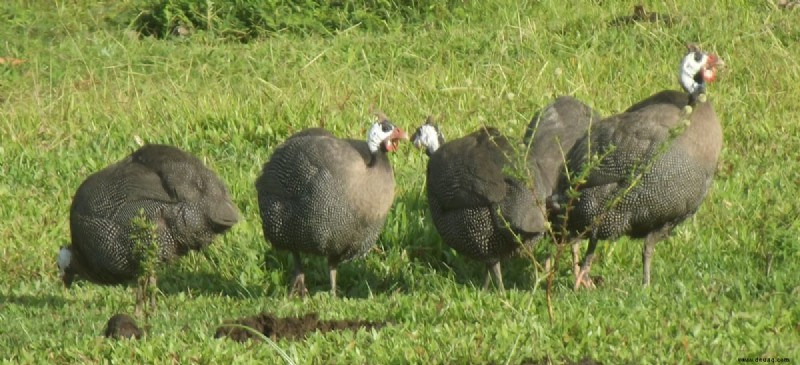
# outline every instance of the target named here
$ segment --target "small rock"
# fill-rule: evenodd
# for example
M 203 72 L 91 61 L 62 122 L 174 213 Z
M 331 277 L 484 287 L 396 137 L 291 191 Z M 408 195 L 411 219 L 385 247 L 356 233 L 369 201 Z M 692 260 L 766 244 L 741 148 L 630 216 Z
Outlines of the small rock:
M 110 318 L 107 324 L 104 334 L 105 337 L 117 339 L 126 338 L 131 338 L 140 339 L 144 333 L 137 325 L 133 318 L 126 314 L 116 314 Z

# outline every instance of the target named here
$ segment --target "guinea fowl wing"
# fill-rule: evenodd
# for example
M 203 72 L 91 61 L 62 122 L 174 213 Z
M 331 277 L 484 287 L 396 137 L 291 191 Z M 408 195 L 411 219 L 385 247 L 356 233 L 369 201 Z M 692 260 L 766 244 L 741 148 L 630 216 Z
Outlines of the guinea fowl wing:
M 689 95 L 686 93 L 673 90 L 663 90 L 633 105 L 624 111 L 627 113 L 640 110 L 655 104 L 667 104 L 682 109 L 689 104 Z
M 480 131 L 446 144 L 431 156 L 428 167 L 429 176 L 428 180 L 429 188 L 438 201 L 440 208 L 443 212 L 478 207 L 483 207 L 502 202 L 506 194 L 506 185 L 502 171 L 503 163 L 505 156 L 489 138 L 481 138 L 486 135 Z
M 328 132 L 322 129 L 303 130 L 286 140 L 273 154 L 269 163 L 265 165 L 265 170 L 258 185 L 263 193 L 271 194 L 288 198 L 298 198 L 309 194 L 311 188 L 317 180 L 318 174 L 327 172 L 332 175 L 335 179 L 364 170 L 366 165 L 357 163 L 363 160 L 360 152 L 352 148 L 350 141 L 344 141 L 336 138 Z M 366 150 L 366 143 L 362 142 Z
M 502 216 L 514 232 L 534 234 L 545 231 L 545 220 L 544 213 L 535 200 L 535 197 L 529 189 L 524 184 L 517 180 L 512 178 L 505 178 L 507 194 L 500 206 L 500 211 Z
M 201 160 L 194 156 L 171 146 L 159 145 L 146 145 L 132 154 L 131 159 L 131 170 L 147 171 L 158 176 L 161 180 L 161 185 L 174 201 L 185 202 L 197 202 L 208 199 L 219 199 L 228 200 L 224 185 L 215 174 L 204 165 Z M 135 169 L 136 164 L 141 169 Z M 146 175 L 143 171 L 140 175 Z
M 579 139 L 583 137 L 591 125 L 598 123 L 601 119 L 599 113 L 581 101 L 570 96 L 560 96 L 533 117 L 526 130 L 523 142 L 530 148 L 527 152 L 528 166 L 538 173 L 537 189 L 537 194 L 544 196 L 551 195 L 563 170 L 564 163 L 566 156 Z
M 85 180 L 78 189 L 72 203 L 71 210 L 71 215 L 87 217 L 95 217 L 99 219 L 112 219 L 116 217 L 122 207 L 132 202 L 146 200 L 171 203 L 175 200 L 164 190 L 159 176 L 137 164 L 132 163 L 130 159 L 126 159 L 94 174 Z
M 612 184 L 621 184 L 635 176 L 646 171 L 653 156 L 663 149 L 670 147 L 664 144 L 669 140 L 670 130 L 679 124 L 678 114 L 674 113 L 676 108 L 667 104 L 659 104 L 633 112 L 619 114 L 608 118 L 595 125 L 588 134 L 578 141 L 568 157 L 568 167 L 571 174 L 578 175 L 586 165 L 590 156 L 596 154 L 602 161 L 594 167 L 580 188 L 588 188 Z
M 196 157 L 171 146 L 161 145 L 146 145 L 138 150 L 131 156 L 130 163 L 125 171 L 130 177 L 129 201 L 140 200 L 159 201 L 169 203 L 197 203 L 200 210 L 191 209 L 195 213 L 199 213 L 213 224 L 223 227 L 232 227 L 240 218 L 238 210 L 232 202 L 222 181 Z
M 131 155 L 129 169 L 134 171 L 147 171 L 158 176 L 161 180 L 161 185 L 174 201 L 192 202 L 201 200 L 204 196 L 203 191 L 207 182 L 208 175 L 199 159 L 173 147 L 164 145 L 145 145 Z M 141 172 L 141 176 L 146 173 Z
M 107 189 L 126 193 L 125 203 L 129 203 L 135 201 L 147 200 L 168 203 L 174 203 L 179 201 L 177 194 L 174 193 L 174 189 L 155 171 L 143 165 L 130 160 L 125 160 L 125 164 L 116 169 L 113 180 L 124 186 L 123 188 Z

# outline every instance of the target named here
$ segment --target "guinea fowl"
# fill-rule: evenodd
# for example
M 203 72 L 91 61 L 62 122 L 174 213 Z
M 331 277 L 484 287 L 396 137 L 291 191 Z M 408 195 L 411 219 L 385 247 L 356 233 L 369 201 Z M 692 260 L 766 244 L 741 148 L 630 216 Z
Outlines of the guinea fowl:
M 724 64 L 716 55 L 706 53 L 690 44 L 688 52 L 681 61 L 679 81 L 686 92 L 662 91 L 634 105 L 624 112 L 607 118 L 593 125 L 591 131 L 578 142 L 567 157 L 570 174 L 579 174 L 588 167 L 588 175 L 583 179 L 561 179 L 558 191 L 565 192 L 571 183 L 580 195 L 572 201 L 564 192 L 559 198 L 561 207 L 565 207 L 566 225 L 570 232 L 580 235 L 588 234 L 590 242 L 574 287 L 591 286 L 591 280 L 587 277 L 598 240 L 615 239 L 623 235 L 645 239 L 642 255 L 643 263 L 643 285 L 650 283 L 650 264 L 655 244 L 667 236 L 674 227 L 695 213 L 703 201 L 712 182 L 722 145 L 722 130 L 711 103 L 706 100 L 706 83 L 714 80 L 717 66 Z M 591 156 L 599 156 L 599 161 Z
M 566 156 L 579 139 L 583 137 L 592 124 L 601 121 L 600 114 L 581 101 L 571 96 L 560 96 L 535 115 L 528 126 L 524 138 L 524 142 L 528 147 L 527 161 L 530 169 L 538 171 L 541 177 L 540 194 L 544 196 L 546 200 L 551 200 L 553 193 L 557 186 L 559 178 L 564 171 Z M 579 241 L 575 241 L 572 245 L 573 272 L 577 279 L 579 271 Z
M 256 183 L 264 236 L 276 249 L 290 251 L 293 257 L 294 269 L 291 292 L 303 296 L 307 293 L 300 252 L 327 257 L 332 295 L 336 296 L 336 276 L 338 264 L 366 255 L 374 245 L 381 231 L 394 198 L 394 177 L 387 153 L 397 150 L 398 140 L 409 137 L 381 113 L 376 113 L 378 119 L 369 129 L 366 141 L 340 139 L 323 129 L 317 128 L 304 130 L 292 136 L 276 149 Z
M 231 200 L 223 182 L 196 157 L 175 147 L 164 145 L 149 144 L 140 148 L 129 156 L 89 176 L 79 187 L 73 199 L 70 212 L 71 246 L 61 248 L 58 258 L 62 281 L 69 287 L 77 275 L 99 284 L 118 284 L 131 281 L 139 275 L 141 257 L 133 237 L 141 229 L 131 222 L 141 214 L 154 226 L 157 237 L 159 259 L 167 261 L 186 254 L 191 250 L 200 250 L 208 246 L 216 235 L 226 232 L 239 220 L 239 212 Z
M 545 230 L 545 220 L 543 210 L 538 208 L 536 195 L 519 180 L 506 174 L 503 169 L 510 166 L 509 156 L 514 153 L 509 142 L 497 129 L 484 127 L 473 133 L 445 144 L 443 136 L 430 119 L 414 133 L 412 140 L 416 147 L 425 147 L 430 158 L 427 169 L 427 195 L 433 222 L 444 242 L 461 254 L 486 264 L 487 272 L 483 288 L 487 289 L 493 277 L 498 288 L 504 290 L 500 262 L 518 252 L 522 245 L 532 245 Z

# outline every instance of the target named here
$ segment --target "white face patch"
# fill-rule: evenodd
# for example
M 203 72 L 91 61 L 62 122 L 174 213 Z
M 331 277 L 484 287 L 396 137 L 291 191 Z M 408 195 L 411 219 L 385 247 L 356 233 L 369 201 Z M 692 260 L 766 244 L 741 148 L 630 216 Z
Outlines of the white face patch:
M 72 253 L 70 249 L 65 247 L 62 247 L 59 252 L 57 259 L 58 267 L 59 265 L 60 276 L 62 277 L 66 274 L 66 270 L 70 265 L 72 258 Z
M 391 136 L 394 131 L 394 127 L 392 124 L 385 121 L 379 121 L 374 123 L 371 127 L 368 132 L 367 139 L 369 150 L 373 153 L 377 152 L 380 148 L 381 143 Z
M 700 52 L 692 51 L 687 54 L 683 59 L 681 63 L 679 80 L 686 91 L 692 94 L 705 86 L 702 83 L 698 83 L 695 79 L 695 77 L 698 73 L 703 72 L 709 59 L 709 56 Z
M 420 127 L 414 138 L 413 143 L 416 147 L 420 147 L 425 146 L 430 153 L 435 152 L 440 147 L 439 140 L 439 132 L 434 125 L 426 124 Z

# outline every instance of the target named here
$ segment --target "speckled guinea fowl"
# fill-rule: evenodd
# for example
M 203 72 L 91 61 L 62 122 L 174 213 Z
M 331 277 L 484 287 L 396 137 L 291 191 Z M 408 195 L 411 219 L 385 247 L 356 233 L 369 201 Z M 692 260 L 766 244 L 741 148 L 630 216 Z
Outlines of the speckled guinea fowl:
M 569 96 L 560 96 L 536 114 L 532 119 L 526 130 L 524 137 L 524 142 L 528 148 L 527 161 L 531 170 L 539 172 L 542 183 L 538 193 L 550 201 L 556 187 L 560 176 L 564 173 L 566 156 L 576 143 L 585 135 L 591 124 L 599 122 L 601 118 L 598 112 L 576 98 Z M 577 279 L 580 265 L 580 239 L 572 239 L 572 250 L 573 272 Z M 549 259 L 547 267 L 551 266 Z
M 262 174 L 256 182 L 264 236 L 275 249 L 289 251 L 293 253 L 294 273 L 291 291 L 302 296 L 307 293 L 300 252 L 327 257 L 330 272 L 331 292 L 336 296 L 336 272 L 338 264 L 364 256 L 374 245 L 381 231 L 394 198 L 394 177 L 387 153 L 396 150 L 399 139 L 409 137 L 379 112 L 377 121 L 371 126 L 366 141 L 339 139 L 323 129 L 308 129 L 295 134 L 278 147 L 263 168 Z
M 504 173 L 503 168 L 509 165 L 508 157 L 514 153 L 509 142 L 494 128 L 482 128 L 471 134 L 447 143 L 430 119 L 416 131 L 413 137 L 414 145 L 425 148 L 430 158 L 427 169 L 427 195 L 433 222 L 444 242 L 461 254 L 484 263 L 488 270 L 483 288 L 488 289 L 492 276 L 500 290 L 504 289 L 500 262 L 517 252 L 521 248 L 517 234 L 524 244 L 532 244 L 544 233 L 545 221 L 542 209 L 537 207 L 537 197 L 520 181 Z
M 130 222 L 142 212 L 157 228 L 160 259 L 169 260 L 184 255 L 191 250 L 199 250 L 208 246 L 215 236 L 229 230 L 239 219 L 239 212 L 231 200 L 223 182 L 197 158 L 175 147 L 164 145 L 149 144 L 142 147 L 126 158 L 91 175 L 80 185 L 73 199 L 70 214 L 72 245 L 61 249 L 58 261 L 64 283 L 69 286 L 77 275 L 99 284 L 118 284 L 134 280 L 139 272 L 139 257 L 135 250 L 135 243 L 131 236 L 137 229 Z
M 589 271 L 597 241 L 603 239 L 615 239 L 623 235 L 645 239 L 643 250 L 643 284 L 648 285 L 650 281 L 650 261 L 656 243 L 667 236 L 674 227 L 695 213 L 704 199 L 714 176 L 722 145 L 722 130 L 711 103 L 706 100 L 705 90 L 706 82 L 712 81 L 721 60 L 714 55 L 705 53 L 692 45 L 681 63 L 679 80 L 686 92 L 662 91 L 636 104 L 623 113 L 609 117 L 594 125 L 591 132 L 578 142 L 568 156 L 569 170 L 577 174 L 587 163 L 587 156 L 594 154 L 604 156 L 599 166 L 591 170 L 585 182 L 577 186 L 580 196 L 576 201 L 570 202 L 562 194 L 560 206 L 571 204 L 567 226 L 572 233 L 588 235 L 590 242 L 575 286 L 592 285 L 588 279 L 584 280 Z M 564 191 L 568 184 L 563 178 L 558 191 Z

